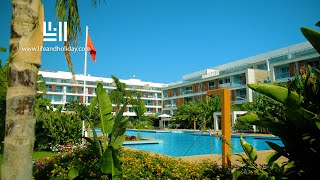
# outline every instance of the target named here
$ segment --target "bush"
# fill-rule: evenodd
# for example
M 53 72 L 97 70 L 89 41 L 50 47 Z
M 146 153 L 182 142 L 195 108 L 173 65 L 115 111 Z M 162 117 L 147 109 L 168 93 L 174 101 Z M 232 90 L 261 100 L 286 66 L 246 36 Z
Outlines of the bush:
M 37 151 L 42 150 L 50 150 L 50 144 L 60 144 L 60 145 L 81 143 L 81 139 L 82 135 L 81 132 L 81 128 L 82 122 L 78 114 L 73 114 L 63 113 L 59 110 L 53 111 L 48 109 L 48 112 L 45 112 L 46 114 L 41 121 L 38 121 L 36 127 L 36 137 L 35 148 Z
M 123 171 L 115 173 L 114 179 L 189 179 L 231 179 L 231 174 L 229 170 L 221 167 L 211 161 L 207 161 L 200 163 L 193 163 L 182 161 L 182 160 L 166 156 L 158 155 L 152 155 L 148 152 L 125 149 L 121 149 L 120 156 L 123 161 L 121 167 Z M 68 173 L 72 172 L 72 169 L 76 169 L 79 173 L 77 179 L 108 179 L 109 177 L 101 173 L 98 160 L 87 148 L 75 150 L 73 153 L 67 153 L 59 155 L 41 166 L 35 163 L 34 168 L 34 179 L 66 179 L 70 178 Z

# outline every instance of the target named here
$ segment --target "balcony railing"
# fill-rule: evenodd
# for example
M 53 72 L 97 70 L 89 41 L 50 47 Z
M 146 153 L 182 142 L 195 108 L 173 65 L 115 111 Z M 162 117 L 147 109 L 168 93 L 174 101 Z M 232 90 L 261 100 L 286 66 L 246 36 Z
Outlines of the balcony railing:
M 218 85 L 221 87 L 219 88 L 225 88 L 230 87 L 230 83 L 226 83 Z
M 279 73 L 275 74 L 275 78 L 278 79 L 290 77 L 290 73 L 288 72 L 284 73 Z
M 241 82 L 235 82 L 231 83 L 231 86 L 236 87 L 237 86 L 241 86 L 245 84 L 242 84 L 242 80 Z

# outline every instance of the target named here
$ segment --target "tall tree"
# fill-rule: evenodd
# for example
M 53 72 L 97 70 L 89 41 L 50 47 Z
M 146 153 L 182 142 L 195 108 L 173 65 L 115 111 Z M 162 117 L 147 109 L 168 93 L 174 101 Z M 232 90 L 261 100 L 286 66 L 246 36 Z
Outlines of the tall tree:
M 2 142 L 3 142 L 4 138 L 5 121 L 6 103 L 6 99 L 7 83 L 7 72 L 8 66 L 6 62 L 4 66 L 2 66 L 2 62 L 0 59 L 0 142 Z M 0 48 L 0 52 L 6 52 L 6 49 L 1 47 Z M 3 144 L 1 143 L 0 148 L 2 152 L 3 149 Z
M 197 128 L 197 122 L 199 119 L 201 115 L 201 111 L 199 106 L 195 103 L 193 101 L 189 101 L 189 102 L 180 106 L 179 106 L 174 115 L 174 118 L 177 119 L 188 121 L 189 126 L 193 121 L 193 127 L 195 131 Z
M 137 116 L 138 133 L 138 137 L 136 138 L 140 139 L 141 138 L 140 136 L 141 122 L 143 122 L 146 118 L 144 114 L 146 111 L 146 109 L 145 104 L 143 100 L 139 98 L 135 104 L 134 107 L 133 106 L 135 112 Z
M 35 125 L 36 119 L 34 110 L 34 106 L 36 97 L 36 88 L 38 71 L 41 64 L 40 58 L 41 56 L 41 51 L 23 51 L 20 47 L 29 48 L 42 46 L 43 42 L 43 33 L 44 11 L 43 6 L 40 0 L 12 0 L 12 16 L 11 25 L 9 66 L 8 87 L 6 98 L 6 124 L 4 144 L 4 156 L 2 166 L 1 179 L 32 179 L 32 159 L 35 135 Z M 68 21 L 67 41 L 65 45 L 77 45 L 77 35 L 81 30 L 77 2 L 76 0 L 56 0 L 56 10 L 58 21 Z M 73 74 L 70 52 L 65 52 L 65 56 L 70 70 Z
M 200 108 L 202 124 L 202 130 L 204 130 L 205 131 L 207 127 L 206 128 L 207 123 L 212 122 L 212 124 L 215 124 L 211 121 L 213 121 L 213 113 L 216 112 L 221 111 L 221 100 L 220 96 L 215 96 L 211 97 L 207 96 L 206 97 L 204 101 L 198 101 L 198 103 L 197 103 Z

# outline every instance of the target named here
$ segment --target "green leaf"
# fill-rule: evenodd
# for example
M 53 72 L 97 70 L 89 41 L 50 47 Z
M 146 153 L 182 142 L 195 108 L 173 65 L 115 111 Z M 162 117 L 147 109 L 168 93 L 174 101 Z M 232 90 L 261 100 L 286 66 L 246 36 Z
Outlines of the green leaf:
M 283 104 L 288 106 L 290 108 L 295 109 L 299 108 L 303 100 L 303 97 L 299 96 L 297 93 L 293 92 L 291 92 L 289 93 L 288 89 L 280 86 L 278 86 L 271 84 L 248 84 L 248 87 L 254 90 L 255 91 L 267 96 L 268 97 Z
M 92 129 L 94 140 L 93 139 L 94 144 L 93 142 L 93 148 L 95 149 L 93 149 L 97 154 L 100 158 L 102 155 L 102 148 L 100 142 L 100 141 L 94 128 Z
M 319 54 L 320 52 L 320 33 L 312 29 L 304 27 L 303 28 L 302 26 L 301 31 L 305 37 L 312 45 L 318 52 Z
M 114 175 L 115 172 L 114 167 L 113 160 L 113 156 L 112 147 L 108 147 L 103 154 L 103 155 L 100 160 L 100 168 L 102 173 L 106 174 L 110 174 Z
M 272 142 L 268 141 L 266 141 L 267 144 L 281 156 L 283 156 L 287 158 L 288 158 L 288 156 L 285 149 L 282 147 Z
M 232 173 L 232 180 L 237 180 L 240 175 L 241 175 L 241 171 L 238 169 Z
M 246 115 L 238 117 L 237 119 L 240 121 L 248 123 L 250 123 L 250 124 L 258 120 L 259 120 L 259 119 L 258 115 L 254 114 L 246 114 Z
M 97 97 L 94 97 L 91 102 L 89 106 L 89 110 L 90 116 L 91 116 L 94 109 L 97 104 Z
M 121 171 L 121 167 L 120 160 L 117 154 L 117 151 L 114 149 L 112 149 L 113 164 L 114 167 L 116 172 L 119 171 Z
M 317 81 L 319 81 L 320 83 L 320 70 L 319 69 L 315 69 L 315 72 L 314 73 L 316 77 Z
M 106 91 L 103 87 L 101 83 L 98 83 L 97 86 L 97 98 L 99 111 L 100 115 L 101 125 L 101 129 L 104 134 L 107 134 L 112 132 L 113 124 L 114 124 L 112 112 L 112 104 Z
M 78 171 L 74 168 L 73 168 L 69 171 L 68 175 L 69 179 L 72 180 L 78 176 L 79 175 Z
M 120 148 L 125 140 L 126 136 L 124 133 L 124 135 L 118 136 L 113 143 L 112 141 L 110 145 L 113 146 L 114 149 L 116 149 Z
M 257 158 L 257 153 L 256 149 L 251 146 L 250 144 L 245 141 L 244 140 L 242 136 L 240 136 L 240 140 L 242 147 L 244 150 L 246 154 L 253 163 Z
M 281 154 L 277 152 L 273 152 L 267 156 L 266 159 L 267 165 L 270 166 L 280 157 L 281 157 Z

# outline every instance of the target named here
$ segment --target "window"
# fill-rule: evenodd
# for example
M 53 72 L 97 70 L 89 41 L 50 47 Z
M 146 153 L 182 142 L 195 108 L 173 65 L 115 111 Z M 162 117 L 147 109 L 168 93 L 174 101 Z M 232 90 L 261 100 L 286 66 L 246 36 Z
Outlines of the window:
M 87 80 L 86 85 L 92 85 L 96 86 L 97 83 L 92 81 L 88 81 Z
M 67 94 L 68 93 L 72 93 L 72 87 L 67 86 L 66 89 Z
M 132 107 L 128 107 L 129 112 L 134 112 L 134 108 Z
M 164 97 L 168 97 L 167 90 L 165 90 L 164 92 L 163 90 L 163 95 Z
M 142 92 L 142 97 L 146 97 L 146 92 Z
M 63 92 L 63 87 L 61 86 L 56 86 L 56 92 Z
M 45 98 L 51 101 L 52 99 L 52 95 L 45 94 L 44 97 Z
M 148 95 L 149 98 L 155 98 L 155 93 L 151 92 L 149 92 Z
M 46 85 L 45 88 L 46 88 L 48 92 L 52 92 L 52 85 Z
M 80 80 L 77 80 L 77 83 L 80 84 L 84 84 L 84 81 Z
M 89 96 L 88 99 L 88 103 L 92 103 L 91 102 L 94 98 L 95 97 Z
M 246 99 L 246 89 L 242 89 L 240 90 L 236 90 L 236 99 L 238 100 L 242 100 Z
M 79 94 L 83 94 L 83 88 L 76 87 L 76 93 Z
M 51 100 L 59 102 L 62 101 L 62 95 L 53 95 L 53 99 Z
M 80 96 L 73 96 L 67 95 L 66 98 L 67 103 L 68 102 L 72 102 L 70 101 L 76 100 L 80 101 Z
M 267 65 L 265 64 L 260 64 L 256 67 L 259 69 L 263 70 L 267 70 Z
M 152 106 L 153 105 L 153 101 L 151 100 L 144 100 L 146 106 L 147 105 Z
M 68 79 L 61 79 L 61 81 L 60 79 L 61 83 L 70 83 L 70 80 Z
M 215 89 L 215 85 L 214 81 L 210 81 L 209 84 L 209 90 L 214 90 Z

